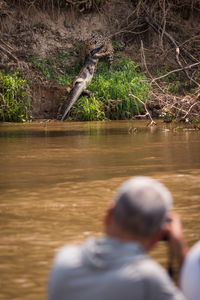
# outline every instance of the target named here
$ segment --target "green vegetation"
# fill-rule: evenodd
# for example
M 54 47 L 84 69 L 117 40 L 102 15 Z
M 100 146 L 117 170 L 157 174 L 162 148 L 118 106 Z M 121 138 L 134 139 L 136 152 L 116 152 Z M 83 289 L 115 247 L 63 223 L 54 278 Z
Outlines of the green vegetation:
M 128 94 L 133 94 L 138 97 L 143 101 L 147 100 L 148 93 L 150 90 L 150 86 L 147 79 L 144 75 L 137 71 L 138 66 L 131 61 L 125 58 L 121 59 L 117 59 L 111 71 L 108 68 L 108 63 L 105 61 L 100 61 L 97 67 L 97 71 L 88 87 L 91 92 L 91 97 L 81 96 L 72 108 L 69 115 L 69 120 L 87 120 L 118 119 L 129 119 L 134 118 L 135 115 L 143 113 L 144 109 L 143 105 Z M 48 80 L 54 80 L 59 84 L 65 86 L 69 86 L 74 78 L 79 72 L 82 66 L 81 61 L 76 59 L 72 66 L 67 66 L 68 56 L 68 51 L 64 50 L 59 52 L 55 58 L 47 59 L 42 58 L 40 59 L 33 57 L 29 59 L 35 68 L 40 71 L 40 76 L 42 76 Z
M 150 92 L 150 87 L 146 77 L 137 71 L 137 65 L 125 58 L 118 61 L 113 67 L 112 71 L 108 71 L 108 65 L 104 62 L 99 62 L 97 72 L 94 77 L 88 88 L 92 93 L 92 98 L 80 97 L 70 112 L 70 119 L 89 120 L 114 119 L 132 119 L 135 115 L 143 113 L 144 109 L 143 105 L 128 94 L 133 94 L 138 97 L 144 102 L 147 98 L 149 90 Z
M 30 105 L 27 81 L 20 78 L 18 73 L 10 74 L 4 74 L 0 73 L 0 121 L 24 122 L 30 119 Z
M 67 66 L 68 57 L 69 55 L 67 50 L 62 50 L 53 58 L 38 58 L 34 56 L 33 57 L 29 57 L 27 60 L 32 63 L 33 67 L 37 69 L 37 71 L 39 71 L 38 77 L 43 77 L 48 80 L 53 80 L 57 82 L 57 83 L 61 85 L 66 86 L 70 85 L 70 84 L 72 80 L 79 72 L 81 67 L 81 63 L 80 60 L 76 60 L 73 66 Z
M 93 96 L 90 98 L 83 96 L 78 100 L 76 104 L 72 109 L 69 117 L 68 120 L 77 120 L 86 121 L 101 120 L 105 119 L 104 107 L 100 101 L 96 100 L 97 99 Z

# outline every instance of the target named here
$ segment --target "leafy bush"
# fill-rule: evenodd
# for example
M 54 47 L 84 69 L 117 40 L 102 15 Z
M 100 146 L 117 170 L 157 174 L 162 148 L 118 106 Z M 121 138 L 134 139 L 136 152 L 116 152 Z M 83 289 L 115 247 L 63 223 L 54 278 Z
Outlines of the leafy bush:
M 147 98 L 150 87 L 146 77 L 136 71 L 137 65 L 125 58 L 118 61 L 111 72 L 105 62 L 99 62 L 97 72 L 94 77 L 88 88 L 92 93 L 93 97 L 91 98 L 81 97 L 74 106 L 70 114 L 71 119 L 90 120 L 98 120 L 103 118 L 114 119 L 132 119 L 135 115 L 140 114 L 144 111 L 144 106 L 128 94 L 133 94 L 140 98 L 143 102 Z
M 28 90 L 28 85 L 26 80 L 21 79 L 17 73 L 4 75 L 0 72 L 0 121 L 5 121 L 22 122 L 26 121 L 30 119 L 30 104 Z

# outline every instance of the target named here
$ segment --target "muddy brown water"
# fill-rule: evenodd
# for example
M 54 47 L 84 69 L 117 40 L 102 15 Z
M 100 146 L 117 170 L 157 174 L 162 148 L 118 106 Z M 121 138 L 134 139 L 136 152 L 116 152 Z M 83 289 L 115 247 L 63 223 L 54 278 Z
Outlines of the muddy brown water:
M 47 122 L 28 124 L 0 124 L 0 294 L 0 299 L 38 300 L 46 298 L 46 284 L 49 270 L 54 255 L 57 249 L 66 243 L 79 243 L 89 236 L 94 235 L 100 235 L 102 231 L 102 220 L 106 208 L 120 183 L 131 176 L 138 175 L 146 175 L 158 179 L 169 187 L 174 197 L 174 209 L 181 214 L 184 225 L 186 237 L 190 245 L 199 239 L 200 225 L 199 221 L 200 213 L 200 132 L 180 125 L 167 125 L 160 122 L 157 126 L 152 128 L 146 127 L 147 123 L 142 121 L 100 122 L 69 123 Z M 162 263 L 166 263 L 167 246 L 162 243 L 152 255 Z

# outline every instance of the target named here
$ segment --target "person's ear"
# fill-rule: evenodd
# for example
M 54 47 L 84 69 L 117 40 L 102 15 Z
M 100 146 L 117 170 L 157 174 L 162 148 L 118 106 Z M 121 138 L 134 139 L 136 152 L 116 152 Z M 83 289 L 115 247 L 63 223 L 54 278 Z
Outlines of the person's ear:
M 110 223 L 112 218 L 113 212 L 114 204 L 112 203 L 107 210 L 106 213 L 104 220 L 104 223 L 107 227 Z
M 163 238 L 163 230 L 162 229 L 160 230 L 152 237 L 151 236 L 150 244 L 150 248 L 153 248 L 155 244 L 162 240 Z

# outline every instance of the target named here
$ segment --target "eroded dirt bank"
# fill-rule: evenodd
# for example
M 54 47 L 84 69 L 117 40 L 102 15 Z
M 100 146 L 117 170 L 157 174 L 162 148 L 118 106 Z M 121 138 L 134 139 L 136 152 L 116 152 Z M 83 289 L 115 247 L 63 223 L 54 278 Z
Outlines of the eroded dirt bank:
M 51 78 L 44 77 L 33 64 L 33 58 L 40 58 L 42 63 L 45 59 L 54 58 L 52 64 L 58 73 L 63 74 L 62 70 L 57 63 L 57 54 L 64 50 L 69 54 L 65 58 L 66 67 L 72 65 L 78 59 L 81 42 L 89 37 L 96 31 L 110 36 L 116 42 L 126 42 L 127 46 L 123 55 L 139 63 L 141 69 L 151 80 L 170 71 L 197 63 L 197 67 L 186 70 L 188 74 L 184 74 L 184 70 L 176 73 L 176 85 L 172 85 L 170 91 L 168 80 L 160 85 L 160 81 L 155 81 L 152 86 L 154 98 L 150 103 L 155 115 L 160 113 L 160 109 L 165 106 L 171 109 L 170 113 L 181 109 L 180 103 L 187 103 L 186 107 L 184 107 L 185 115 L 195 109 L 196 116 L 198 115 L 199 99 L 199 68 L 198 63 L 200 59 L 200 6 L 197 1 L 193 1 L 193 7 L 189 4 L 181 5 L 180 1 L 174 1 L 170 4 L 161 1 L 140 1 L 139 5 L 137 1 L 103 1 L 102 5 L 93 9 L 80 11 L 71 7 L 65 8 L 51 7 L 40 9 L 33 4 L 23 5 L 23 1 L 8 1 L 0 0 L 0 72 L 6 69 L 19 70 L 20 74 L 31 82 L 32 111 L 34 118 L 55 118 L 60 103 L 67 93 L 67 88 Z M 157 22 L 162 30 L 156 32 L 151 23 L 146 21 L 148 16 L 153 16 L 153 20 Z M 180 53 L 177 57 L 176 46 L 177 40 Z M 173 38 L 171 42 L 167 35 Z

